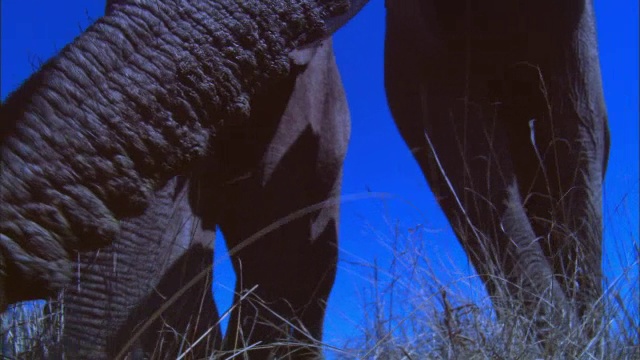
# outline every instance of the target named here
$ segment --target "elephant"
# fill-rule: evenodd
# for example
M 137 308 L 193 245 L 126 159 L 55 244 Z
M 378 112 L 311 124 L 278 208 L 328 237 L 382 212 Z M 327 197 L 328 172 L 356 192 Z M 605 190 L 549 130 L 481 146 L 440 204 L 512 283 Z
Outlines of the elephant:
M 112 358 L 125 348 L 145 356 L 173 358 L 196 341 L 189 354 L 201 359 L 220 346 L 221 334 L 217 309 L 211 295 L 211 276 L 198 276 L 211 271 L 213 257 L 213 240 L 216 226 L 220 226 L 230 249 L 277 218 L 306 206 L 339 195 L 340 174 L 349 134 L 349 119 L 345 96 L 333 57 L 330 39 L 308 48 L 291 53 L 296 69 L 268 93 L 256 95 L 251 102 L 252 113 L 247 122 L 254 125 L 230 126 L 219 132 L 211 154 L 200 161 L 196 172 L 171 179 L 153 198 L 143 215 L 122 222 L 119 235 L 111 245 L 96 251 L 78 254 L 74 284 L 65 289 L 63 297 L 64 310 L 63 353 L 74 358 Z M 260 285 L 252 295 L 267 302 L 270 293 L 285 294 L 291 307 L 295 296 L 301 297 L 298 313 L 310 296 L 300 289 L 291 294 L 284 289 L 270 289 L 265 280 L 255 278 L 254 273 L 282 261 L 277 254 L 305 251 L 304 238 L 323 245 L 310 247 L 306 256 L 300 255 L 287 268 L 299 268 L 314 261 L 335 263 L 337 234 L 338 204 L 331 204 L 320 211 L 312 212 L 263 237 L 253 246 L 260 254 L 260 260 L 253 260 L 247 250 L 233 256 L 242 285 Z M 298 316 L 314 338 L 320 338 L 322 319 L 328 290 L 315 301 L 319 309 L 303 306 L 310 321 Z M 190 287 L 140 337 L 135 346 L 128 345 L 131 335 L 142 324 L 150 320 L 166 300 L 186 286 Z M 322 280 L 332 282 L 334 269 L 323 271 L 298 271 L 297 277 L 286 281 L 315 284 Z M 266 320 L 264 315 L 253 314 L 237 300 L 236 313 L 243 313 L 243 328 L 252 328 L 255 335 L 241 339 L 246 342 L 266 339 L 254 323 L 246 320 L 249 316 Z M 284 187 L 290 189 L 290 201 L 282 201 L 278 197 Z M 107 1 L 105 14 L 109 14 L 121 2 Z M 274 242 L 282 242 L 279 251 L 269 255 Z M 276 319 L 269 319 L 271 326 L 278 327 Z M 199 283 L 189 284 L 192 278 L 199 278 Z M 290 309 L 280 309 L 278 314 L 283 315 Z M 291 322 L 297 316 L 286 316 Z M 323 252 L 329 259 L 318 257 Z
M 292 70 L 289 55 L 293 50 L 327 36 L 357 11 L 349 9 L 349 1 L 296 2 L 228 4 L 221 2 L 186 1 L 177 3 L 119 3 L 113 12 L 99 20 L 9 96 L 2 105 L 1 151 L 3 171 L 0 234 L 2 241 L 0 310 L 18 301 L 45 297 L 60 289 L 71 277 L 70 251 L 100 248 L 111 242 L 119 230 L 118 220 L 140 215 L 147 206 L 150 196 L 171 178 L 187 171 L 193 163 L 208 154 L 210 140 L 222 125 L 241 124 L 249 118 L 251 97 L 289 75 Z M 79 136 L 53 138 L 49 128 Z M 248 27 L 240 27 L 250 18 L 259 19 Z M 137 25 L 136 21 L 154 25 L 149 28 Z M 123 103 L 120 110 L 110 102 Z M 81 71 L 76 63 L 87 63 Z M 95 91 L 95 99 L 84 96 Z M 68 159 L 57 153 L 70 153 Z M 160 88 L 157 79 L 164 79 Z
M 609 150 L 609 133 L 602 87 L 592 0 L 539 2 L 490 0 L 479 2 L 420 0 L 391 1 L 386 0 L 385 85 L 389 107 L 402 136 L 418 164 L 472 264 L 484 283 L 500 318 L 507 318 L 507 309 L 519 309 L 521 317 L 533 320 L 533 331 L 548 353 L 558 353 L 553 338 L 576 332 L 583 350 L 601 329 L 602 310 L 602 188 Z
M 229 248 L 235 248 L 253 234 L 282 217 L 299 209 L 339 196 L 341 171 L 349 133 L 349 118 L 346 100 L 334 59 L 330 39 L 310 48 L 295 52 L 292 57 L 300 70 L 295 71 L 272 92 L 256 96 L 252 103 L 251 125 L 230 126 L 219 132 L 210 156 L 203 159 L 187 185 L 172 181 L 156 196 L 142 217 L 123 222 L 119 236 L 108 248 L 80 256 L 78 285 L 85 288 L 84 293 L 71 286 L 64 293 L 65 318 L 65 353 L 73 349 L 78 357 L 112 358 L 125 346 L 137 324 L 151 317 L 163 302 L 200 273 L 210 271 L 213 259 L 212 242 L 216 225 L 220 227 Z M 249 343 L 232 347 L 245 347 L 275 331 L 282 331 L 279 321 L 267 311 L 273 311 L 291 321 L 297 318 L 308 331 L 292 338 L 302 340 L 310 335 L 315 339 L 321 338 L 322 320 L 330 286 L 334 279 L 337 260 L 337 230 L 339 207 L 334 203 L 283 224 L 276 230 L 262 237 L 253 245 L 231 256 L 238 279 L 236 307 L 232 315 L 232 328 L 256 335 L 226 341 L 235 344 L 241 340 Z M 192 342 L 209 332 L 210 340 L 192 352 L 196 358 L 204 357 L 210 349 L 219 347 L 218 315 L 211 294 L 211 276 L 206 276 L 180 297 L 185 299 L 164 311 L 161 319 L 174 332 L 191 335 L 187 339 Z M 144 335 L 142 353 L 152 354 L 159 340 L 167 344 L 167 339 Z M 162 355 L 172 359 L 176 354 L 167 348 L 174 344 L 177 351 L 184 337 L 163 346 Z M 246 298 L 242 292 L 257 285 L 256 289 Z M 281 303 L 270 294 L 277 294 L 288 301 Z M 287 262 L 283 254 L 298 254 Z M 188 330 L 189 323 L 197 323 L 198 329 Z M 147 333 L 162 334 L 158 329 L 150 329 Z M 281 198 L 285 188 L 289 194 L 286 200 Z M 157 226 L 166 219 L 171 219 L 166 226 Z M 291 287 L 291 283 L 311 285 Z
M 174 177 L 187 174 L 190 206 L 204 232 L 218 225 L 238 252 L 232 260 L 238 279 L 235 302 L 252 297 L 251 304 L 234 313 L 222 348 L 230 350 L 258 340 L 273 344 L 288 334 L 301 341 L 321 338 L 324 300 L 328 296 L 335 275 L 337 206 L 331 201 L 338 193 L 346 129 L 341 136 L 326 128 L 304 127 L 284 115 L 271 143 L 282 141 L 304 154 L 318 154 L 311 160 L 283 157 L 280 146 L 269 147 L 255 111 L 261 95 L 279 93 L 299 63 L 313 54 L 317 42 L 347 21 L 365 2 L 354 2 L 347 13 L 340 2 L 289 1 L 286 6 L 257 2 L 246 5 L 183 0 L 184 8 L 162 2 L 152 7 L 123 1 L 2 104 L 2 145 L 3 186 L 0 195 L 0 305 L 51 294 L 68 282 L 71 252 L 95 249 L 110 244 L 119 232 L 118 220 L 140 216 L 149 206 L 150 199 Z M 526 3 L 491 0 L 484 3 L 398 0 L 386 1 L 385 84 L 389 106 L 399 130 L 494 302 L 499 319 L 508 316 L 503 309 L 519 309 L 548 353 L 555 353 L 552 329 L 584 329 L 584 345 L 601 330 L 602 189 L 609 144 L 591 1 Z M 297 236 L 284 235 L 285 226 L 268 235 L 263 246 L 241 242 L 283 217 L 298 207 L 315 209 L 287 224 Z M 259 358 L 292 352 L 294 357 L 318 357 L 320 352 L 310 344 L 299 349 L 258 349 L 249 356 Z M 296 165 L 294 175 L 279 170 L 277 163 L 263 163 L 258 177 L 244 172 L 259 154 Z M 295 101 L 295 93 L 275 104 L 307 107 L 305 100 Z M 48 129 L 82 135 L 77 138 L 54 139 Z M 228 164 L 212 166 L 215 157 L 235 159 Z M 322 147 L 322 136 L 332 136 L 336 144 Z M 212 179 L 224 179 L 225 190 L 215 189 Z M 282 184 L 268 190 L 269 180 Z M 119 48 L 105 34 L 118 39 Z M 209 9 L 234 15 L 225 17 Z M 96 50 L 108 55 L 95 57 Z
M 165 324 L 183 336 L 161 350 L 169 358 L 178 345 L 188 346 L 206 332 L 214 348 L 218 342 L 218 317 L 210 295 L 211 277 L 201 277 L 197 285 L 190 282 L 211 268 L 213 231 L 218 225 L 231 248 L 237 248 L 232 260 L 239 280 L 235 306 L 224 348 L 231 350 L 260 341 L 263 347 L 250 352 L 250 357 L 265 358 L 269 353 L 316 357 L 319 347 L 299 345 L 321 338 L 324 307 L 335 275 L 338 204 L 330 200 L 339 195 L 341 169 L 349 131 L 348 110 L 329 40 L 321 40 L 335 30 L 334 23 L 345 22 L 365 3 L 332 1 L 240 4 L 219 2 L 139 3 L 120 1 L 108 3 L 106 14 L 2 103 L 2 156 L 0 305 L 50 295 L 69 281 L 74 256 L 78 259 L 75 283 L 65 289 L 65 354 L 74 357 L 113 357 L 130 344 L 131 331 L 153 315 L 171 294 L 190 286 L 134 345 L 134 354 L 149 355 L 154 349 L 158 326 Z M 312 206 L 317 207 L 261 236 L 251 247 L 241 248 L 245 239 L 289 213 Z M 268 344 L 284 339 L 299 343 L 276 350 Z M 234 21 L 260 18 L 253 28 L 245 28 Z M 288 260 L 281 257 L 283 253 L 298 254 Z M 206 20 L 199 14 L 213 14 Z

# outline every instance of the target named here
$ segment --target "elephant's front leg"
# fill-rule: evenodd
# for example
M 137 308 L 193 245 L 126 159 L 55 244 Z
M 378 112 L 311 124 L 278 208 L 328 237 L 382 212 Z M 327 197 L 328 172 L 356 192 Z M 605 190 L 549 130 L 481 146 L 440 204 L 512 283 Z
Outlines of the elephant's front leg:
M 238 278 L 236 288 L 235 305 L 225 342 L 225 349 L 241 352 L 246 348 L 256 348 L 248 352 L 251 359 L 281 358 L 312 359 L 320 358 L 323 323 L 327 300 L 335 278 L 337 259 L 337 207 L 331 206 L 336 209 L 326 209 L 283 224 L 270 234 L 257 238 L 255 242 L 232 257 Z M 242 242 L 232 241 L 237 246 L 242 246 Z M 313 221 L 314 217 L 320 217 L 319 221 Z
M 317 48 L 292 54 L 292 61 L 303 66 L 299 75 L 281 84 L 280 92 L 263 95 L 254 105 L 263 127 L 228 128 L 220 137 L 227 140 L 213 152 L 222 159 L 223 169 L 215 175 L 224 176 L 219 219 L 219 224 L 229 247 L 237 277 L 235 305 L 225 340 L 225 349 L 235 351 L 251 347 L 248 352 L 250 359 L 283 358 L 321 358 L 320 342 L 326 304 L 335 276 L 338 250 L 337 246 L 340 181 L 349 133 L 349 117 L 346 101 L 331 49 L 331 44 L 328 40 Z

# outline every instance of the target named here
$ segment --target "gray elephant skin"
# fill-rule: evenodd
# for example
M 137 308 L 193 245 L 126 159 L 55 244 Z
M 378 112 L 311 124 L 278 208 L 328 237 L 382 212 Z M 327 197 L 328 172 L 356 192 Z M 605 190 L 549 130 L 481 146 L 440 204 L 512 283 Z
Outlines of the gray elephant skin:
M 100 356 L 112 358 L 131 337 L 131 332 L 183 284 L 212 265 L 211 230 L 219 225 L 231 249 L 259 230 L 283 216 L 339 194 L 339 179 L 349 129 L 347 108 L 329 43 L 316 43 L 294 51 L 331 33 L 333 24 L 323 20 L 332 15 L 345 22 L 346 2 L 277 2 L 246 4 L 197 2 L 112 3 L 107 15 L 98 21 L 15 92 L 2 104 L 2 225 L 0 298 L 4 304 L 51 295 L 72 278 L 76 250 L 87 250 L 113 244 L 94 253 L 81 252 L 76 282 L 67 288 L 66 351 L 71 357 Z M 232 259 L 238 275 L 238 296 L 255 287 L 246 300 L 252 305 L 236 307 L 226 348 L 240 348 L 260 340 L 267 347 L 250 352 L 250 357 L 265 358 L 274 349 L 269 344 L 284 335 L 301 343 L 320 338 L 325 304 L 335 273 L 338 205 L 328 205 L 287 223 L 259 240 L 258 245 L 238 251 Z M 178 308 L 157 320 L 189 336 L 172 345 L 186 346 L 213 327 L 209 341 L 216 343 L 217 319 L 210 292 L 210 279 L 204 279 L 172 306 Z M 297 357 L 314 356 L 319 350 L 293 346 L 280 349 Z M 156 342 L 141 336 L 136 346 L 146 352 Z M 272 311 L 306 333 L 286 329 Z M 282 259 L 289 252 L 299 256 Z M 170 348 L 161 355 L 171 357 Z
M 78 256 L 76 286 L 67 287 L 64 294 L 65 324 L 63 335 L 64 354 L 68 357 L 112 358 L 126 346 L 132 333 L 152 317 L 165 301 L 185 287 L 190 288 L 171 304 L 135 344 L 131 352 L 154 357 L 173 358 L 190 347 L 189 355 L 201 358 L 220 346 L 221 338 L 216 308 L 211 295 L 211 276 L 200 276 L 211 272 L 215 226 L 220 226 L 231 249 L 254 233 L 283 216 L 322 200 L 338 196 L 340 174 L 349 132 L 348 110 L 329 40 L 318 45 L 290 53 L 295 70 L 266 94 L 256 95 L 251 102 L 252 115 L 247 120 L 249 125 L 229 126 L 219 131 L 210 156 L 205 157 L 196 168 L 207 171 L 192 172 L 190 185 L 183 176 L 171 181 L 157 193 L 142 216 L 122 223 L 119 236 L 106 248 Z M 299 317 L 312 338 L 321 338 L 323 309 L 330 286 L 321 292 L 314 305 L 309 305 L 311 289 L 297 289 L 269 282 L 252 274 L 262 274 L 265 268 L 298 269 L 295 277 L 276 274 L 283 284 L 332 282 L 334 269 L 330 268 L 325 272 L 324 261 L 335 262 L 336 254 L 338 205 L 331 205 L 319 212 L 313 212 L 263 237 L 252 247 L 260 256 L 259 260 L 247 250 L 233 256 L 239 283 L 246 287 L 259 286 L 245 301 L 236 311 L 243 319 L 234 314 L 232 321 L 245 323 L 245 334 L 268 334 L 280 330 L 282 324 L 259 305 L 263 302 L 290 321 Z M 268 340 L 267 335 L 251 335 L 241 339 L 229 338 L 227 347 L 240 348 L 259 340 Z M 295 252 L 301 254 L 288 264 L 282 261 L 280 254 Z M 270 294 L 278 294 L 290 303 L 276 305 Z M 119 2 L 107 1 L 106 14 L 110 13 Z M 271 324 L 272 328 L 259 329 L 256 321 Z M 305 250 L 305 238 L 318 245 Z M 320 260 L 319 270 L 313 270 L 313 262 Z M 281 196 L 283 189 L 289 189 L 285 201 Z M 189 284 L 191 279 L 199 276 L 199 283 Z M 329 259 L 318 258 L 315 254 L 325 254 Z M 298 310 L 289 315 L 293 306 Z M 300 297 L 299 304 L 291 302 Z M 293 338 L 305 339 L 301 334 Z
M 153 195 L 147 208 L 141 216 L 122 221 L 119 234 L 110 245 L 96 251 L 78 253 L 75 273 L 71 285 L 64 290 L 62 297 L 64 320 L 62 344 L 50 357 L 106 359 L 114 357 L 126 347 L 134 332 L 150 320 L 167 299 L 185 287 L 193 277 L 200 280 L 190 287 L 163 312 L 155 315 L 159 318 L 130 346 L 131 353 L 137 357 L 146 355 L 155 358 L 177 356 L 181 349 L 191 348 L 190 355 L 204 357 L 208 348 L 217 348 L 221 339 L 217 310 L 211 295 L 211 276 L 198 277 L 199 273 L 210 269 L 213 256 L 214 228 L 205 228 L 201 218 L 196 215 L 201 202 L 189 199 L 191 184 L 186 176 L 182 175 L 174 178 Z M 111 13 L 119 2 L 107 0 L 105 14 Z M 199 339 L 204 333 L 209 335 Z
M 174 280 L 172 273 L 184 264 L 201 263 L 195 268 L 206 270 L 211 258 L 211 231 L 219 225 L 231 247 L 287 214 L 338 195 L 342 159 L 348 135 L 348 114 L 328 44 L 291 51 L 328 33 L 321 16 L 340 13 L 328 4 L 309 2 L 306 7 L 280 7 L 292 23 L 309 25 L 285 27 L 269 16 L 274 9 L 257 1 L 260 22 L 255 33 L 225 22 L 228 17 L 203 16 L 191 9 L 222 9 L 244 24 L 245 14 L 254 9 L 199 2 L 188 3 L 185 21 L 169 3 L 154 8 L 122 2 L 14 93 L 2 106 L 2 162 L 0 288 L 2 304 L 53 294 L 71 278 L 69 254 L 113 243 L 103 258 L 81 254 L 85 266 L 102 263 L 96 277 L 110 278 L 118 242 L 132 244 L 148 219 L 176 217 L 161 234 L 180 233 L 157 241 L 170 245 L 143 258 L 164 264 L 152 277 L 158 285 L 168 283 L 168 295 L 199 270 Z M 608 152 L 608 130 L 600 76 L 592 5 L 590 1 L 525 3 L 494 0 L 478 3 L 406 0 L 387 2 L 387 31 L 385 49 L 385 83 L 389 104 L 399 129 L 499 311 L 508 303 L 520 303 L 524 315 L 535 320 L 535 334 L 554 351 L 547 329 L 581 324 L 587 342 L 600 328 L 602 208 L 602 185 Z M 266 307 L 308 330 L 312 338 L 321 339 L 323 307 L 335 277 L 337 205 L 331 205 L 296 219 L 232 256 L 238 279 L 236 301 L 256 284 L 252 305 L 235 312 L 224 345 L 228 350 L 260 340 L 268 344 L 289 335 L 303 341 L 308 338 L 283 325 Z M 318 356 L 312 346 L 291 349 L 283 345 L 278 354 L 294 351 L 292 357 Z M 119 321 L 128 332 L 142 311 L 129 311 Z M 205 312 L 202 328 L 217 327 L 213 304 Z M 128 304 L 155 303 L 152 296 L 135 294 Z M 304 81 L 306 75 L 318 73 L 327 82 Z M 266 358 L 268 350 L 250 353 L 251 358 Z M 318 88 L 331 102 L 318 102 Z M 188 31 L 206 31 L 194 41 Z M 48 129 L 75 137 L 53 137 Z M 83 279 L 76 287 L 81 302 Z M 268 108 L 264 117 L 257 115 L 262 106 Z M 155 205 L 166 214 L 152 214 Z M 119 230 L 118 219 L 128 219 Z M 275 29 L 262 35 L 258 29 Z M 215 329 L 210 341 L 218 342 Z M 200 290 L 211 280 L 203 279 Z

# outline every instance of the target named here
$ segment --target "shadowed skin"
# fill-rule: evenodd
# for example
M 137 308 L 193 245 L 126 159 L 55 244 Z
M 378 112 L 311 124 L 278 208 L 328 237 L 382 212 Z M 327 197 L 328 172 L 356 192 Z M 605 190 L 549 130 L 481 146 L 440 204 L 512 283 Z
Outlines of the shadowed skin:
M 321 339 L 326 302 L 335 278 L 337 260 L 338 204 L 334 202 L 298 218 L 282 223 L 273 231 L 260 237 L 253 243 L 247 245 L 243 242 L 259 231 L 278 222 L 281 218 L 326 200 L 335 200 L 339 197 L 343 163 L 350 131 L 348 106 L 329 40 L 317 47 L 296 51 L 291 54 L 291 59 L 300 72 L 279 84 L 279 91 L 258 96 L 252 106 L 261 125 L 225 126 L 213 151 L 214 167 L 202 166 L 203 172 L 197 176 L 202 183 L 214 182 L 220 187 L 209 193 L 200 193 L 206 204 L 213 203 L 209 213 L 202 214 L 205 223 L 214 222 L 220 227 L 232 255 L 232 263 L 237 276 L 235 303 L 250 289 L 254 289 L 232 313 L 224 345 L 225 350 L 241 349 L 260 341 L 265 345 L 274 340 L 308 343 Z M 268 357 L 315 358 L 321 355 L 320 349 L 281 346 L 276 349 L 249 352 L 250 358 L 263 359 Z
M 602 186 L 609 149 L 608 125 L 602 89 L 593 12 L 591 1 L 551 1 L 533 2 L 493 0 L 478 2 L 419 0 L 387 1 L 387 30 L 385 44 L 385 83 L 389 105 L 401 134 L 415 157 L 472 263 L 484 282 L 500 316 L 505 316 L 501 309 L 523 309 L 525 318 L 534 319 L 536 334 L 546 347 L 553 344 L 551 331 L 564 336 L 584 328 L 580 344 L 585 345 L 600 329 L 602 309 L 598 303 L 602 293 Z

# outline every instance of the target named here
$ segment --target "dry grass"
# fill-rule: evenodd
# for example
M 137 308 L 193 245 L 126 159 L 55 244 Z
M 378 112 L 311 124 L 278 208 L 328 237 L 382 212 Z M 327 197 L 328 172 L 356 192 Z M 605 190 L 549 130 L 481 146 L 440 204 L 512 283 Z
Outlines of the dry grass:
M 342 350 L 335 355 L 339 359 L 532 359 L 544 358 L 535 342 L 533 322 L 523 318 L 519 309 L 501 309 L 502 313 L 510 315 L 504 321 L 498 322 L 490 299 L 473 297 L 471 278 L 459 277 L 448 283 L 442 283 L 443 274 L 435 271 L 433 251 L 429 251 L 426 232 L 407 231 L 400 233 L 395 228 L 387 239 L 387 248 L 392 249 L 394 256 L 389 266 L 382 268 L 377 263 L 361 264 L 363 271 L 368 271 L 371 281 L 363 290 L 363 320 L 359 327 L 360 333 L 351 339 L 346 339 Z M 602 359 L 640 359 L 640 310 L 638 264 L 640 248 L 636 238 L 625 249 L 621 243 L 618 250 L 636 255 L 627 257 L 631 261 L 624 264 L 624 269 L 616 278 L 606 280 L 605 293 L 601 300 L 605 310 L 604 328 L 597 338 L 586 345 L 576 345 L 576 336 L 582 333 L 582 329 L 559 330 L 550 336 L 556 343 L 552 347 L 560 350 L 552 358 L 575 359 L 593 359 L 596 347 L 602 348 Z M 447 264 L 452 275 L 464 273 Z
M 361 273 L 370 278 L 369 285 L 363 289 L 363 321 L 359 325 L 360 332 L 353 338 L 343 339 L 344 345 L 337 349 L 316 342 L 315 346 L 323 347 L 330 358 L 347 359 L 534 359 L 540 358 L 538 346 L 530 341 L 534 331 L 529 320 L 521 318 L 519 309 L 501 309 L 505 314 L 514 314 L 502 322 L 498 323 L 490 299 L 476 297 L 471 290 L 473 279 L 458 274 L 464 273 L 447 264 L 451 272 L 444 277 L 456 280 L 444 283 L 442 273 L 435 271 L 433 251 L 429 251 L 428 233 L 418 227 L 404 232 L 395 227 L 383 244 L 393 255 L 388 266 L 379 266 L 377 262 L 361 265 Z M 553 336 L 562 352 L 561 358 L 574 359 L 593 359 L 590 346 L 602 346 L 604 359 L 640 359 L 640 344 L 638 260 L 640 256 L 640 246 L 636 238 L 627 245 L 621 244 L 617 251 L 628 256 L 618 257 L 617 262 L 625 261 L 622 272 L 609 279 L 602 301 L 605 309 L 605 328 L 598 338 L 586 347 L 575 347 L 573 334 L 561 332 Z M 4 358 L 38 359 L 58 352 L 64 315 L 64 307 L 31 302 L 15 306 L 2 319 L 0 351 Z M 225 359 L 244 359 L 248 350 L 274 345 L 247 344 L 232 353 L 211 350 L 210 358 Z M 194 343 L 182 342 L 179 359 L 193 359 L 190 351 L 197 343 L 208 340 L 206 335 Z M 165 348 L 165 338 L 160 337 L 153 359 L 161 359 Z M 167 340 L 182 336 L 167 326 L 161 329 Z M 285 337 L 277 346 L 296 345 Z M 229 316 L 231 309 L 220 316 L 222 320 Z M 572 329 L 571 333 L 580 333 L 580 329 Z M 292 329 L 297 324 L 287 324 Z
M 56 353 L 62 336 L 63 311 L 54 310 L 63 308 L 56 305 L 56 299 L 49 302 L 41 301 L 25 302 L 14 305 L 0 317 L 0 358 L 5 359 L 34 359 L 47 358 Z

